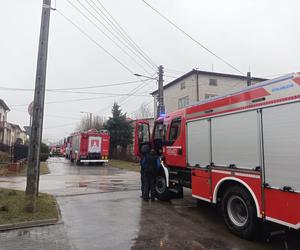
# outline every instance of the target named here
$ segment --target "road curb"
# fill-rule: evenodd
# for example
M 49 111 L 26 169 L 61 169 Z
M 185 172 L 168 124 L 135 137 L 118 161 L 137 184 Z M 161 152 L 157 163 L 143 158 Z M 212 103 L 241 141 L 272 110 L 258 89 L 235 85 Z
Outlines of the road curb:
M 0 225 L 0 232 L 3 231 L 13 230 L 20 229 L 35 227 L 46 226 L 58 224 L 61 222 L 59 220 L 55 218 L 55 219 L 40 220 L 27 222 L 23 222 L 11 224 Z
M 57 200 L 55 196 L 53 196 L 56 202 L 56 207 L 58 215 L 58 218 L 53 218 L 42 220 L 28 221 L 17 223 L 8 224 L 0 225 L 0 232 L 12 230 L 29 228 L 47 226 L 59 224 L 63 224 L 60 208 L 59 208 Z

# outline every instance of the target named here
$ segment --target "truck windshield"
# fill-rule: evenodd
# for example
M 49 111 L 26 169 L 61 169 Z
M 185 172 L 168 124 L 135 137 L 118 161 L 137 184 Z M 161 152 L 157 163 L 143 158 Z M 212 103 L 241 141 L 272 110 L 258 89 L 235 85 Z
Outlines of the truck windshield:
M 153 143 L 154 149 L 155 149 L 157 153 L 161 154 L 162 152 L 162 147 L 165 141 L 166 127 L 167 126 L 162 123 L 164 122 L 157 122 L 155 125 L 154 129 L 153 138 Z
M 155 124 L 154 135 L 154 140 L 155 140 L 159 139 L 164 140 L 165 136 L 165 127 L 163 123 L 157 123 Z

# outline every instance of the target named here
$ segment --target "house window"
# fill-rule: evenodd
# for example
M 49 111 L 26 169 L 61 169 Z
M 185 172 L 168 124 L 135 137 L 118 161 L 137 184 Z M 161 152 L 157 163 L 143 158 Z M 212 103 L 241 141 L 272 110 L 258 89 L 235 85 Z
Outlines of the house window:
M 205 97 L 205 99 L 207 99 L 217 96 L 216 94 L 207 94 L 206 92 Z
M 209 79 L 209 85 L 212 86 L 218 86 L 218 84 L 217 79 Z
M 186 88 L 185 82 L 181 82 L 180 87 L 181 90 Z
M 189 105 L 189 98 L 190 97 L 186 96 L 185 97 L 178 99 L 178 108 L 180 109 L 185 107 Z

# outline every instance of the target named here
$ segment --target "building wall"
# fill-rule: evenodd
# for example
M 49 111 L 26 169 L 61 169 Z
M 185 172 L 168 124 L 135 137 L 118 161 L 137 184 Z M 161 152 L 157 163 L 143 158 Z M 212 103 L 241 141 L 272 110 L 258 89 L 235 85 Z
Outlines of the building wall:
M 197 95 L 196 88 L 197 88 L 196 81 L 196 77 L 195 75 L 191 75 L 183 80 L 165 89 L 164 90 L 164 102 L 166 110 L 166 113 L 168 113 L 179 109 L 179 99 L 184 99 L 182 98 L 188 97 L 188 104 L 196 102 Z M 154 114 L 158 113 L 157 112 L 156 105 L 153 106 L 155 107 Z M 154 98 L 157 99 L 156 95 Z
M 21 139 L 22 140 L 22 144 L 26 143 L 27 137 L 26 133 L 22 130 L 21 129 L 18 125 L 8 123 L 11 128 L 11 131 L 10 136 L 8 140 L 9 140 L 9 144 L 7 145 L 11 145 L 15 143 L 16 143 L 17 139 Z
M 164 89 L 164 102 L 166 110 L 166 113 L 172 112 L 181 108 L 183 103 L 186 104 L 185 106 L 191 105 L 197 103 L 197 74 L 194 74 L 180 81 L 175 84 Z M 234 77 L 217 76 L 219 75 L 214 76 L 202 74 L 198 74 L 198 79 L 199 89 L 198 93 L 199 97 L 199 101 L 206 99 L 213 96 L 225 94 L 233 91 L 245 88 L 247 85 L 246 79 L 241 79 Z M 210 84 L 210 79 L 215 79 L 216 81 L 216 86 Z M 259 82 L 253 80 L 252 85 Z M 155 106 L 155 113 L 156 115 L 156 104 Z M 215 81 L 211 83 L 215 83 Z M 188 102 L 185 101 L 188 100 Z
M 7 119 L 7 112 L 5 110 L 1 105 L 0 108 L 0 121 L 6 121 Z
M 247 80 L 240 79 L 229 77 L 218 76 L 216 77 L 201 75 L 199 75 L 199 94 L 200 100 L 207 99 L 208 96 L 212 96 L 221 95 L 228 93 L 245 88 L 246 86 L 247 88 Z M 211 79 L 215 79 L 217 80 L 217 84 L 216 86 L 212 85 L 209 84 L 210 80 Z M 253 79 L 252 84 L 255 84 L 259 82 L 254 80 Z
M 0 143 L 2 143 L 7 144 L 8 140 L 8 133 L 9 133 L 7 125 L 7 112 L 5 110 L 1 105 L 0 108 Z
M 28 138 L 27 134 L 25 133 L 27 132 L 21 131 L 18 136 L 18 138 L 22 139 L 23 144 L 25 144 L 27 142 Z

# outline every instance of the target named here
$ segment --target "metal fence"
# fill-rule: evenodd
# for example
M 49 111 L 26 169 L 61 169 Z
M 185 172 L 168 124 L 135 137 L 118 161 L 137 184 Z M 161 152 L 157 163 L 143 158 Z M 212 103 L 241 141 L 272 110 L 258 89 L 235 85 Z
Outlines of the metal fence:
M 11 146 L 0 143 L 0 151 L 7 155 L 6 160 L 0 159 L 0 162 L 4 163 L 15 162 L 22 159 L 27 159 L 28 153 L 28 145 L 16 144 Z
M 13 155 L 13 161 L 15 162 L 22 159 L 27 159 L 28 153 L 28 145 L 16 144 L 13 147 L 12 151 Z
M 11 151 L 11 146 L 1 143 L 0 144 L 0 151 L 7 153 L 10 153 Z

